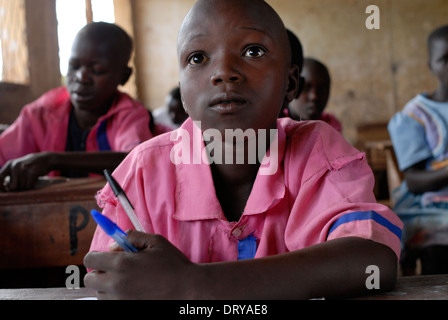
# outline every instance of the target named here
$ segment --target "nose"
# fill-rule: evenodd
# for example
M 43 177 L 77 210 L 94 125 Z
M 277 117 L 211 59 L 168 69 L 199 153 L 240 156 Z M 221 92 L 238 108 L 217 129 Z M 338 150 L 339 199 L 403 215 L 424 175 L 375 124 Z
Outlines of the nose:
M 75 75 L 76 82 L 77 81 L 81 83 L 88 83 L 92 81 L 91 73 L 88 67 L 82 66 L 77 69 L 74 75 Z
M 316 88 L 311 88 L 308 92 L 307 96 L 309 101 L 313 101 L 317 100 L 318 95 L 317 90 Z
M 211 76 L 211 81 L 213 85 L 217 85 L 223 83 L 240 83 L 244 80 L 244 76 L 239 70 L 238 63 L 233 59 L 229 57 L 222 57 L 216 62 L 215 67 L 215 73 Z

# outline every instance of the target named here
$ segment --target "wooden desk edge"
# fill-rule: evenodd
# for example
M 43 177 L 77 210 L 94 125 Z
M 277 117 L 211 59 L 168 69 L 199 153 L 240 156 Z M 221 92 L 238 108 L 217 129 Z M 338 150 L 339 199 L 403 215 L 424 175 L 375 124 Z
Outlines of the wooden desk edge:
M 377 294 L 355 298 L 350 300 L 448 300 L 448 274 L 442 275 L 420 276 L 398 277 L 394 290 Z M 0 300 L 73 300 L 91 297 L 96 297 L 95 291 L 83 287 L 79 289 L 54 288 L 42 289 L 0 289 Z
M 0 300 L 74 300 L 91 297 L 96 297 L 96 293 L 92 290 L 84 287 L 78 289 L 56 288 L 48 288 L 26 289 L 0 289 Z
M 444 274 L 442 275 L 409 276 L 398 277 L 394 289 L 390 291 L 355 298 L 352 300 L 448 300 L 448 274 Z

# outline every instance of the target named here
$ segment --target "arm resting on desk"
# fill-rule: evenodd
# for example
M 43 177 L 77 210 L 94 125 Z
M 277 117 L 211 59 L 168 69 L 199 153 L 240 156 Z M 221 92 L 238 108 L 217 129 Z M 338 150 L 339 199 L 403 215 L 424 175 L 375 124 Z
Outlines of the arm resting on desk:
M 39 176 L 44 176 L 54 170 L 77 170 L 85 172 L 102 174 L 104 169 L 114 170 L 122 160 L 126 157 L 127 153 L 121 152 L 114 152 L 104 151 L 102 152 L 45 152 L 30 154 L 20 158 L 8 161 L 0 170 L 0 182 L 3 182 L 8 175 L 10 178 L 8 184 L 0 183 L 0 191 L 15 191 L 32 189 L 36 183 Z
M 227 262 L 198 264 L 192 263 L 178 250 L 163 237 L 131 231 L 128 238 L 133 245 L 140 249 L 139 253 L 111 252 L 90 252 L 84 259 L 86 267 L 95 270 L 86 275 L 84 282 L 86 286 L 98 291 L 99 298 L 116 299 L 302 299 L 318 297 L 339 297 L 358 296 L 369 292 L 365 284 L 367 279 L 366 268 L 370 265 L 377 265 L 380 271 L 380 290 L 389 290 L 395 282 L 397 258 L 393 251 L 384 245 L 359 238 L 344 238 L 333 240 L 297 251 L 264 258 Z

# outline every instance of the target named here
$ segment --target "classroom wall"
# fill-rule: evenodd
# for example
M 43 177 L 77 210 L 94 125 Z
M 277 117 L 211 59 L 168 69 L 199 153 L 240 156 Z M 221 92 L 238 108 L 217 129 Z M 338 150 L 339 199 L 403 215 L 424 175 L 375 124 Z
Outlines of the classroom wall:
M 139 89 L 139 98 L 152 110 L 153 110 L 163 105 L 166 95 L 172 88 L 178 84 L 178 67 L 176 51 L 176 47 L 177 35 L 183 19 L 187 12 L 196 1 L 194 0 L 133 0 L 133 9 L 135 28 L 134 34 L 136 45 L 135 61 L 138 72 L 137 79 L 137 85 Z
M 336 115 L 343 124 L 345 137 L 354 144 L 358 139 L 357 126 L 368 123 L 385 122 L 410 99 L 420 92 L 433 90 L 437 83 L 427 69 L 426 37 L 432 29 L 448 22 L 448 0 L 267 0 L 279 13 L 287 26 L 300 37 L 306 55 L 315 57 L 326 63 L 331 72 L 333 85 L 328 110 Z M 178 30 L 183 18 L 196 0 L 114 0 L 120 8 L 118 17 L 125 28 L 135 37 L 135 74 L 136 88 L 132 88 L 130 93 L 140 99 L 152 110 L 164 104 L 165 95 L 178 83 L 178 71 L 176 51 L 176 42 Z M 45 91 L 60 84 L 57 50 L 57 23 L 55 15 L 54 0 L 25 0 L 26 5 L 30 53 L 30 85 L 15 85 L 0 83 L 0 123 L 11 123 L 16 117 L 24 104 L 36 98 Z M 366 15 L 365 10 L 372 3 L 380 8 L 380 30 L 368 30 L 365 26 Z M 127 22 L 129 18 L 133 21 L 132 26 Z M 126 9 L 129 4 L 132 10 Z
M 270 2 L 281 15 L 286 25 L 294 31 L 302 40 L 306 56 L 315 56 L 329 66 L 332 77 L 332 94 L 327 108 L 343 122 L 344 134 L 352 143 L 357 140 L 356 127 L 361 124 L 375 122 L 387 122 L 394 113 L 402 108 L 407 101 L 420 92 L 434 90 L 437 83 L 427 68 L 426 37 L 433 29 L 448 22 L 448 0 L 377 0 L 373 1 L 357 0 L 329 0 L 309 1 L 303 0 L 295 1 L 271 0 Z M 369 15 L 364 12 L 369 4 L 376 4 L 380 10 L 380 30 L 368 30 L 364 24 Z
M 417 93 L 434 89 L 437 83 L 430 74 L 427 68 L 426 39 L 428 33 L 436 27 L 448 23 L 448 0 L 314 0 L 267 0 L 281 16 L 286 26 L 298 35 L 302 42 L 306 56 L 313 56 L 323 61 L 330 69 L 333 84 L 328 110 L 336 115 L 343 124 L 345 137 L 352 143 L 357 142 L 357 127 L 362 124 L 376 122 L 385 122 L 410 99 Z M 183 18 L 195 0 L 135 0 L 133 10 L 136 29 L 135 34 L 137 46 L 136 61 L 139 72 L 137 81 L 140 97 L 152 110 L 163 104 L 165 95 L 178 81 L 178 71 L 176 53 L 176 44 L 177 32 Z M 372 3 L 380 8 L 380 30 L 368 30 L 364 24 L 369 15 L 365 13 L 366 7 Z

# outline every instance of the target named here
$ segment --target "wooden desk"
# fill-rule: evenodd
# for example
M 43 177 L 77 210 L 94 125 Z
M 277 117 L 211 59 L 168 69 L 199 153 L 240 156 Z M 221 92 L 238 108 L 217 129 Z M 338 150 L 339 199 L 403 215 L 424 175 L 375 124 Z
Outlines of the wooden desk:
M 353 300 L 448 300 L 448 274 L 446 275 L 422 276 L 399 277 L 394 290 L 392 291 L 376 295 L 360 297 Z M 64 288 L 51 288 L 47 289 L 0 289 L 0 300 L 58 300 L 77 299 L 95 296 L 95 292 L 87 288 L 83 288 L 75 290 L 71 290 Z
M 96 296 L 95 292 L 89 289 L 85 288 L 76 289 L 56 288 L 46 288 L 44 289 L 0 289 L 0 300 L 73 300 L 92 297 Z
M 448 300 L 448 274 L 443 275 L 413 276 L 398 277 L 394 290 L 380 294 L 357 298 L 356 300 Z
M 370 141 L 365 141 L 364 146 L 367 157 L 368 162 L 374 171 L 377 170 L 386 170 L 387 166 L 387 163 L 385 150 L 392 148 L 392 142 L 389 140 L 374 140 Z
M 41 267 L 52 267 L 74 265 L 81 265 L 84 256 L 88 251 L 93 234 L 97 225 L 90 216 L 90 209 L 98 209 L 95 198 L 96 192 L 105 185 L 105 181 L 102 177 L 92 178 L 68 179 L 64 182 L 54 184 L 35 190 L 10 193 L 0 193 L 0 269 L 34 268 Z

